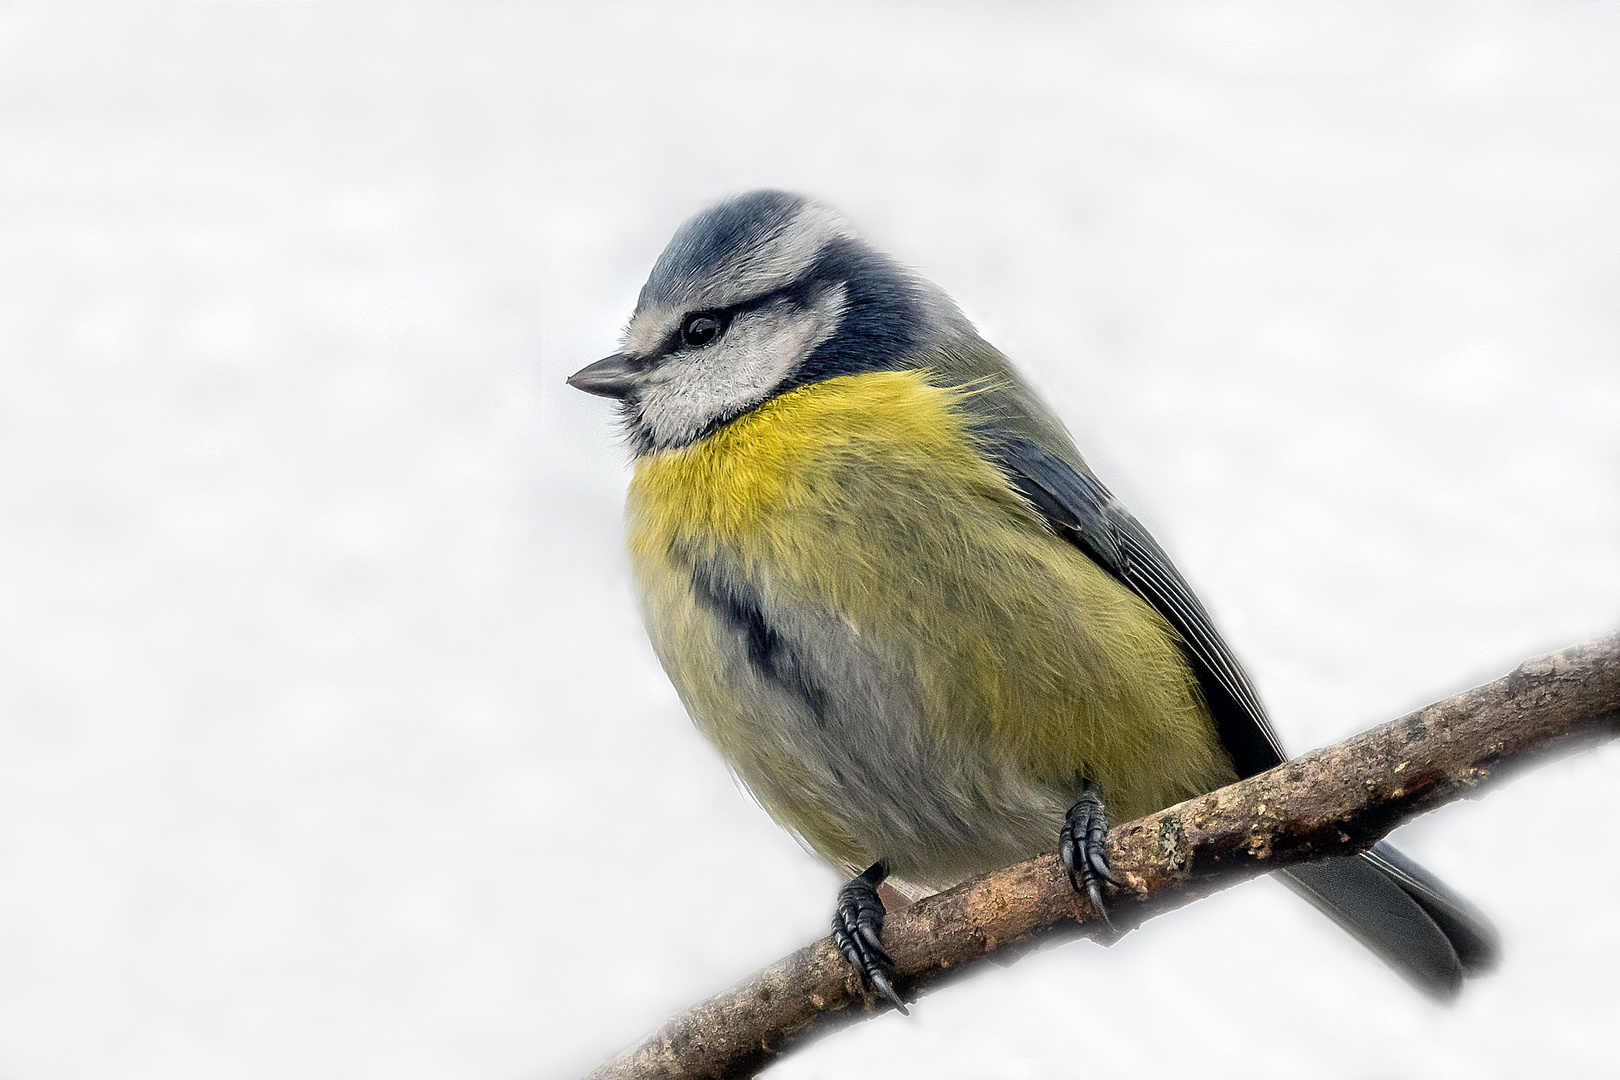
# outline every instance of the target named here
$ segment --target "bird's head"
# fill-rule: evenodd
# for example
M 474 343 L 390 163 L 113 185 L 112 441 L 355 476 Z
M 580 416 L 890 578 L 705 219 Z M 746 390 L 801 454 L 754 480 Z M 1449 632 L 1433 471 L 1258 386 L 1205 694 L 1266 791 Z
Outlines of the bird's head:
M 944 294 L 865 242 L 841 215 L 802 196 L 776 191 L 760 191 L 732 198 L 697 214 L 681 226 L 660 256 L 641 292 L 619 352 L 572 375 L 567 382 L 581 390 L 619 400 L 633 448 L 645 453 L 687 445 L 785 390 L 838 375 L 906 366 L 926 342 L 967 325 Z

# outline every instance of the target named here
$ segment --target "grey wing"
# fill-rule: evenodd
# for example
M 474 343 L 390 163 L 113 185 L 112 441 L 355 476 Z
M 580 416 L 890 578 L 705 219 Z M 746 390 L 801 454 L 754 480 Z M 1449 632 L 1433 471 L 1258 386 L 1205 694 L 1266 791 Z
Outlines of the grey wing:
M 981 443 L 1011 482 L 1056 530 L 1158 611 L 1181 634 L 1223 742 L 1241 776 L 1257 774 L 1287 759 L 1253 687 L 1193 592 L 1154 539 L 1089 470 L 1058 421 L 994 350 L 986 347 L 964 350 L 945 373 L 984 381 L 986 389 L 968 399 Z M 1286 882 L 1424 991 L 1441 999 L 1454 995 L 1462 979 L 1489 969 L 1500 951 L 1495 930 L 1470 904 L 1385 842 L 1356 857 L 1288 867 L 1282 873 Z
M 1197 671 L 1218 730 L 1240 776 L 1254 775 L 1286 759 L 1249 679 L 1211 623 L 1208 614 L 1156 542 L 1091 473 L 1019 436 L 991 436 L 986 441 L 1011 480 L 1057 529 L 1160 612 L 1182 636 Z M 1500 950 L 1496 931 L 1470 904 L 1386 842 L 1356 856 L 1288 867 L 1281 872 L 1287 883 L 1423 991 L 1442 1000 L 1455 995 L 1463 979 L 1490 969 Z
M 1046 518 L 1052 527 L 1158 611 L 1180 634 L 1197 673 L 1220 736 L 1240 776 L 1254 775 L 1287 759 L 1251 681 L 1214 626 L 1210 616 L 1159 544 L 1088 469 L 1051 451 L 1029 437 L 997 426 L 981 429 L 981 439 L 1011 482 Z
M 941 384 L 973 387 L 962 399 L 982 445 L 1014 486 L 1044 515 L 1050 525 L 1160 613 L 1181 635 L 1215 721 L 1218 733 L 1240 776 L 1254 775 L 1288 759 L 1254 688 L 1197 597 L 1152 536 L 1088 469 L 1061 423 L 1000 352 L 976 336 L 939 347 L 926 356 L 926 364 Z

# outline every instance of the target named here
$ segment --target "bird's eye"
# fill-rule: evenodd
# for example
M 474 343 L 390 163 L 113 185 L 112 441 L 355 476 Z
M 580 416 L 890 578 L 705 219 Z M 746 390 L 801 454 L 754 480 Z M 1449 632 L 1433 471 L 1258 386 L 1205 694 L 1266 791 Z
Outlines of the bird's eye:
M 688 316 L 682 325 L 681 337 L 684 344 L 691 347 L 699 347 L 709 344 L 717 337 L 721 329 L 720 320 L 711 314 L 700 313 Z

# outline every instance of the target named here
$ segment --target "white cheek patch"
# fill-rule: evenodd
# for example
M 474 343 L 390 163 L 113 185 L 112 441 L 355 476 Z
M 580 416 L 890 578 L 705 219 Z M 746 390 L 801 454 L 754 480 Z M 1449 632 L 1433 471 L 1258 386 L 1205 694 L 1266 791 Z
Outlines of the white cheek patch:
M 716 343 L 675 354 L 649 372 L 636 399 L 639 425 L 654 446 L 668 448 L 688 444 L 718 422 L 736 416 L 764 401 L 810 353 L 835 333 L 846 303 L 843 285 L 826 290 L 811 307 L 796 309 L 783 305 L 738 315 Z

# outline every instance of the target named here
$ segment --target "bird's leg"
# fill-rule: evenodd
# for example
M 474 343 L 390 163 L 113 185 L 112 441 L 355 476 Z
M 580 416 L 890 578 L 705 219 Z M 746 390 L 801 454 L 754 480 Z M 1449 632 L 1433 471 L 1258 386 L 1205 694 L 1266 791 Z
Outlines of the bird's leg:
M 1085 893 L 1097 913 L 1109 929 L 1113 928 L 1103 901 L 1101 883 L 1121 884 L 1108 868 L 1105 847 L 1108 826 L 1105 809 L 1097 786 L 1090 779 L 1083 781 L 1082 794 L 1067 814 L 1059 836 L 1059 853 L 1075 891 Z
M 863 983 L 874 988 L 895 1005 L 902 1014 L 907 1014 L 908 1010 L 884 971 L 892 962 L 881 946 L 881 934 L 885 911 L 877 890 L 889 873 L 887 862 L 880 860 L 841 888 L 832 922 L 832 937 L 840 952 L 861 975 Z

